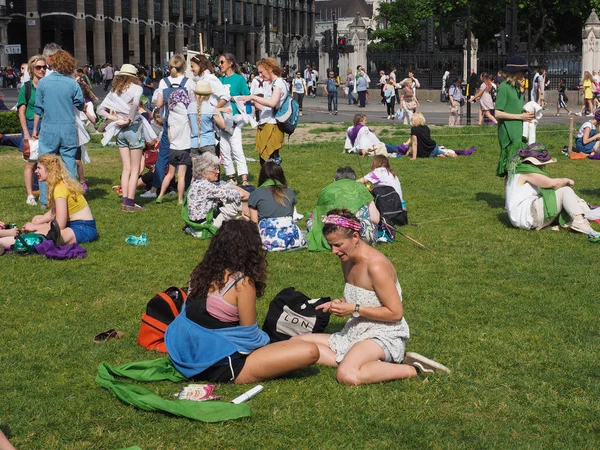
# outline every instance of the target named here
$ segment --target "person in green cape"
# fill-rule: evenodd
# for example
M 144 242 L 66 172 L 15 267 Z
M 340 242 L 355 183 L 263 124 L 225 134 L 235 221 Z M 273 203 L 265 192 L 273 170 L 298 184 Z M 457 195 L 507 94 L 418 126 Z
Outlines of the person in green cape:
M 362 226 L 360 234 L 364 241 L 371 245 L 377 240 L 377 225 L 380 220 L 380 215 L 374 203 L 372 195 L 363 184 L 356 182 L 356 174 L 351 167 L 339 167 L 334 175 L 334 182 L 325 187 L 319 195 L 317 203 L 312 216 L 312 225 L 307 236 L 309 251 L 329 251 L 330 247 L 322 232 L 323 228 L 322 217 L 326 215 L 329 210 L 343 208 L 350 210 L 360 221 Z
M 501 150 L 496 172 L 497 177 L 506 177 L 509 159 L 527 145 L 523 140 L 522 134 L 523 128 L 523 121 L 529 122 L 534 119 L 534 112 L 523 112 L 524 100 L 525 76 L 529 69 L 526 62 L 525 58 L 519 55 L 512 55 L 503 70 L 506 75 L 505 79 L 498 88 L 495 106 L 495 116 L 498 121 L 498 138 Z
M 593 230 L 585 216 L 590 210 L 588 204 L 576 195 L 572 188 L 574 184 L 573 180 L 566 178 L 551 178 L 541 168 L 557 161 L 550 157 L 543 144 L 535 143 L 520 151 L 510 160 L 506 188 L 506 208 L 511 223 L 514 227 L 527 230 L 540 230 L 555 223 L 557 219 L 559 224 L 574 231 L 583 233 L 595 238 L 600 235 Z

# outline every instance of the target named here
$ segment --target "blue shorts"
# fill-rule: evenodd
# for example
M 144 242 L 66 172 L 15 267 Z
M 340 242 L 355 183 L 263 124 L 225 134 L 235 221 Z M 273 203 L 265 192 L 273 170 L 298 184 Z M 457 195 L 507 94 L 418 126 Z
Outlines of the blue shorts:
M 138 149 L 143 148 L 145 144 L 141 122 L 141 119 L 136 121 L 132 122 L 129 126 L 121 128 L 121 130 L 117 133 L 116 138 L 116 143 L 117 147 L 122 148 L 127 147 L 131 149 Z
M 436 144 L 435 148 L 434 149 L 429 156 L 430 157 L 437 157 L 437 156 L 445 154 L 446 153 L 441 150 L 440 150 L 438 145 Z
M 585 145 L 584 146 L 583 141 L 581 138 L 577 138 L 576 141 L 576 146 L 575 151 L 583 153 L 588 154 L 592 153 L 594 147 L 597 142 L 598 141 L 592 141 Z
M 97 231 L 95 218 L 92 220 L 79 220 L 71 221 L 67 222 L 67 227 L 71 228 L 75 235 L 76 239 L 76 243 L 80 244 L 93 241 L 97 239 L 99 235 Z

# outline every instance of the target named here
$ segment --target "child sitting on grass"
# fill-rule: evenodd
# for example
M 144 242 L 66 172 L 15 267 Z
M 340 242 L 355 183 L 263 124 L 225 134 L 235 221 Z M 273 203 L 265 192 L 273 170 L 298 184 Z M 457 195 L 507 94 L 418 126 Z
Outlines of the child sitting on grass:
M 170 146 L 168 161 L 169 164 L 168 171 L 163 180 L 160 192 L 155 203 L 163 203 L 163 197 L 177 170 L 178 182 L 178 203 L 183 204 L 185 189 L 185 180 L 187 169 L 192 165 L 190 153 L 191 139 L 191 128 L 188 117 L 187 108 L 191 102 L 189 95 L 182 89 L 178 89 L 170 94 L 168 101 L 169 112 L 167 121 Z

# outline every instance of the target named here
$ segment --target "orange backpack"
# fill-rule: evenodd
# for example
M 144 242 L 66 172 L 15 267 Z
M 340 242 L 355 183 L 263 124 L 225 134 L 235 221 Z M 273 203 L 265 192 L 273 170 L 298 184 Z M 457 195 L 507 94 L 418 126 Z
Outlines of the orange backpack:
M 159 352 L 166 353 L 164 338 L 168 325 L 179 315 L 187 298 L 187 294 L 182 290 L 176 287 L 171 287 L 163 292 L 158 293 L 147 303 L 146 312 L 142 316 L 142 321 L 138 337 L 138 345 L 150 350 L 155 350 Z

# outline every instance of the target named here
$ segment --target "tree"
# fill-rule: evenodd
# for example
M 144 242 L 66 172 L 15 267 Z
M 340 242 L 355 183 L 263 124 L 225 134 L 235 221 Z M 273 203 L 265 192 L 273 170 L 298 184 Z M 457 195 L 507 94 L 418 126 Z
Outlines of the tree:
M 385 50 L 390 50 L 403 45 L 414 45 L 420 41 L 420 21 L 426 19 L 432 15 L 432 11 L 429 8 L 427 1 L 411 0 L 395 0 L 389 3 L 381 3 L 378 12 L 377 19 L 383 24 L 383 28 L 375 30 L 372 37 L 376 42 L 373 47 Z

